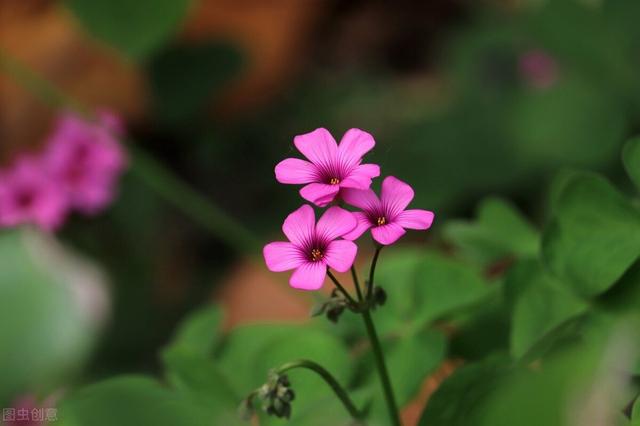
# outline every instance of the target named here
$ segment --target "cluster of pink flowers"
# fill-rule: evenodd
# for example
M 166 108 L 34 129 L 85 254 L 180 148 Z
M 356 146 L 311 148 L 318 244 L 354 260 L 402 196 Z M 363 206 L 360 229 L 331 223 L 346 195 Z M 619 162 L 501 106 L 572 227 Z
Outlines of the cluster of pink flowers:
M 280 183 L 306 185 L 299 191 L 302 198 L 320 207 L 343 202 L 361 210 L 352 212 L 336 205 L 330 206 L 316 223 L 314 209 L 309 205 L 303 205 L 288 216 L 284 222 L 282 229 L 289 241 L 268 243 L 264 248 L 263 253 L 268 268 L 275 272 L 295 270 L 290 279 L 290 286 L 305 290 L 316 290 L 322 287 L 327 273 L 327 267 L 339 272 L 347 272 L 354 263 L 358 249 L 354 241 L 370 229 L 373 238 L 379 245 L 391 245 L 406 233 L 406 229 L 427 230 L 434 220 L 434 212 L 418 209 L 406 209 L 414 196 L 414 191 L 408 184 L 392 176 L 383 179 L 380 197 L 371 188 L 372 180 L 380 175 L 380 166 L 373 164 L 361 164 L 364 155 L 375 146 L 375 141 L 371 134 L 358 129 L 351 129 L 345 133 L 339 145 L 326 129 L 322 128 L 294 138 L 294 145 L 309 161 L 293 158 L 285 159 L 275 167 L 276 178 Z
M 539 49 L 533 49 L 522 54 L 519 59 L 518 67 L 521 75 L 528 85 L 536 89 L 546 89 L 552 87 L 557 81 L 559 77 L 559 71 L 557 62 L 553 57 L 543 50 Z
M 118 178 L 126 166 L 127 162 L 126 154 L 118 139 L 124 131 L 120 121 L 115 115 L 102 111 L 97 116 L 96 121 L 90 121 L 69 112 L 63 114 L 58 118 L 53 131 L 46 142 L 43 150 L 36 154 L 22 154 L 13 161 L 8 168 L 0 170 L 0 227 L 12 227 L 24 224 L 32 224 L 49 231 L 59 228 L 71 210 L 76 210 L 84 214 L 96 214 L 106 207 L 113 199 Z

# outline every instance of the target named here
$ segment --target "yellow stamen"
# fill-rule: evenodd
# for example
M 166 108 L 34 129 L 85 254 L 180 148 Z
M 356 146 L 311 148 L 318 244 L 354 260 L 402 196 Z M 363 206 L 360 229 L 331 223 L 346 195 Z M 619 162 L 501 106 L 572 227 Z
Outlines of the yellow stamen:
M 323 256 L 323 254 L 321 250 L 317 249 L 312 249 L 311 251 L 311 255 L 312 261 L 316 261 L 320 260 Z
M 386 218 L 383 216 L 377 218 L 377 224 L 378 226 L 382 226 L 386 224 Z
M 336 185 L 340 183 L 340 179 L 339 179 L 335 177 L 333 178 L 331 178 L 329 182 L 332 185 Z

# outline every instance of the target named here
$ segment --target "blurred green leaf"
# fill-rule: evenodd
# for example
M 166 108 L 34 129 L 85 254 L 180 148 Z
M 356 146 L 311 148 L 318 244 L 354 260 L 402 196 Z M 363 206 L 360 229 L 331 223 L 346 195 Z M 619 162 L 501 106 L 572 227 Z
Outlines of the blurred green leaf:
M 509 370 L 508 360 L 500 356 L 495 356 L 479 362 L 460 367 L 442 383 L 431 397 L 419 421 L 418 426 L 460 426 L 477 425 L 478 410 L 493 391 L 499 386 L 502 379 Z
M 587 309 L 587 305 L 545 272 L 538 260 L 522 261 L 515 268 L 519 269 L 518 273 L 513 275 L 526 282 L 521 284 L 525 288 L 517 296 L 513 312 L 511 335 L 511 354 L 517 358 L 524 356 L 536 342 L 569 319 L 582 313 Z
M 0 341 L 4 342 L 0 351 L 0 369 L 2 376 L 0 383 L 0 405 L 7 406 L 12 398 L 22 393 L 33 392 L 47 393 L 64 384 L 83 366 L 92 343 L 94 330 L 73 292 L 73 284 L 82 285 L 87 284 L 80 279 L 73 283 L 64 271 L 75 266 L 63 264 L 64 249 L 32 230 L 0 231 L 0 258 L 2 262 L 0 269 L 0 310 L 4 319 L 0 325 Z M 46 260 L 57 259 L 55 266 L 49 265 Z M 84 291 L 84 287 L 76 290 Z
M 190 119 L 199 118 L 198 114 L 202 112 L 209 101 L 223 89 L 241 68 L 242 58 L 239 51 L 231 45 L 211 42 L 205 44 L 172 46 L 154 57 L 148 67 L 149 76 L 154 95 L 154 107 L 160 118 L 170 124 L 189 124 Z
M 205 426 L 213 424 L 200 407 L 192 403 L 183 396 L 164 388 L 150 378 L 134 376 L 124 376 L 106 380 L 86 387 L 72 394 L 63 401 L 58 411 L 58 417 L 63 426 L 111 426 L 115 425 L 126 426 L 139 426 L 143 425 L 166 426 L 182 425 L 187 426 Z
M 326 331 L 309 325 L 275 324 L 259 324 L 239 327 L 230 333 L 217 359 L 217 364 L 226 375 L 238 393 L 245 395 L 264 383 L 270 370 L 290 361 L 298 359 L 309 359 L 322 365 L 344 386 L 348 385 L 352 371 L 352 364 L 347 348 L 344 343 Z M 296 425 L 297 415 L 302 415 L 308 407 L 318 403 L 318 401 L 334 397 L 332 391 L 320 377 L 307 370 L 295 370 L 288 373 L 296 398 L 293 404 L 292 421 Z
M 637 137 L 628 142 L 625 146 L 623 152 L 623 162 L 627 172 L 631 179 L 635 184 L 638 189 L 640 189 L 640 137 Z
M 177 31 L 179 25 L 185 17 L 190 4 L 190 0 L 65 0 L 66 4 L 90 33 L 134 59 L 142 59 L 167 42 Z
M 169 352 L 180 351 L 205 356 L 212 355 L 214 347 L 220 336 L 219 335 L 223 316 L 222 309 L 217 306 L 211 306 L 196 311 L 191 314 L 181 322 L 171 343 L 164 351 Z
M 543 241 L 543 257 L 553 273 L 557 276 L 577 294 L 584 297 L 589 297 L 602 293 L 614 284 L 640 255 L 640 212 L 635 208 L 614 188 L 604 179 L 594 174 L 576 173 L 567 181 L 557 200 L 552 224 L 545 231 Z
M 416 395 L 427 376 L 440 366 L 446 355 L 447 342 L 445 337 L 441 332 L 433 330 L 426 330 L 410 335 L 404 336 L 394 345 L 388 345 L 389 349 L 385 355 L 397 402 L 400 406 L 404 406 Z M 377 373 L 372 369 L 372 373 L 377 384 Z
M 419 324 L 430 322 L 479 302 L 490 294 L 491 289 L 478 270 L 459 261 L 434 253 L 428 253 L 423 259 L 417 271 L 415 310 L 415 322 Z
M 508 255 L 523 256 L 532 256 L 537 253 L 539 244 L 539 236 L 537 232 L 516 209 L 516 208 L 506 201 L 498 198 L 487 198 L 479 205 L 476 220 L 472 222 L 461 222 L 451 221 L 444 227 L 444 234 L 469 257 L 478 260 L 483 263 L 494 261 Z

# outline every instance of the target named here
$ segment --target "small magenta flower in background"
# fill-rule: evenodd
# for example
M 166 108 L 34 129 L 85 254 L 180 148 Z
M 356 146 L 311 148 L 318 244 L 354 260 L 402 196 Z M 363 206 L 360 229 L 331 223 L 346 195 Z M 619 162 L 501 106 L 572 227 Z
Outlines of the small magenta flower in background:
M 363 155 L 374 147 L 375 141 L 370 134 L 358 129 L 351 129 L 347 131 L 338 145 L 327 129 L 319 128 L 312 132 L 294 137 L 294 143 L 298 150 L 307 157 L 308 161 L 295 158 L 288 158 L 279 163 L 275 169 L 276 178 L 280 183 L 289 184 L 306 184 L 300 191 L 300 195 L 305 199 L 321 207 L 325 206 L 337 198 L 341 189 L 345 188 L 368 189 L 373 178 L 380 175 L 380 169 L 378 165 L 372 164 L 361 164 Z
M 366 230 L 370 229 L 374 240 L 383 245 L 392 244 L 405 234 L 405 229 L 425 230 L 431 227 L 434 217 L 434 212 L 418 209 L 405 209 L 414 197 L 414 191 L 408 184 L 392 176 L 388 176 L 383 180 L 380 199 L 372 189 L 364 190 L 347 189 L 343 191 L 343 199 L 349 204 L 361 209 L 363 211 L 354 213 L 358 223 L 352 231 L 343 237 L 347 239 L 354 240 L 361 236 Z
M 43 153 L 43 162 L 52 179 L 65 191 L 72 207 L 86 214 L 93 214 L 98 212 L 111 202 L 115 195 L 118 179 L 127 164 L 125 151 L 117 139 L 122 133 L 123 129 L 117 115 L 102 111 L 97 116 L 97 122 L 88 121 L 71 112 L 61 115 Z
M 266 245 L 263 252 L 268 269 L 274 272 L 281 272 L 295 269 L 290 279 L 290 285 L 295 288 L 306 290 L 316 290 L 321 288 L 325 279 L 328 267 L 340 272 L 345 272 L 350 269 L 354 262 L 357 251 L 357 245 L 351 241 L 337 239 L 355 229 L 357 222 L 353 214 L 337 206 L 330 207 L 320 218 L 316 225 L 314 209 L 308 205 L 304 205 L 285 218 L 282 230 L 290 242 L 273 242 Z
M 542 49 L 533 49 L 521 55 L 519 59 L 519 69 L 521 74 L 527 83 L 534 88 L 543 89 L 551 87 L 558 79 L 558 67 L 554 58 Z
M 51 231 L 56 229 L 63 223 L 68 211 L 68 204 L 66 195 L 57 183 L 46 173 L 40 158 L 29 155 L 23 155 L 15 160 L 9 168 L 0 172 L 0 227 L 12 227 L 25 224 L 33 224 L 45 230 Z

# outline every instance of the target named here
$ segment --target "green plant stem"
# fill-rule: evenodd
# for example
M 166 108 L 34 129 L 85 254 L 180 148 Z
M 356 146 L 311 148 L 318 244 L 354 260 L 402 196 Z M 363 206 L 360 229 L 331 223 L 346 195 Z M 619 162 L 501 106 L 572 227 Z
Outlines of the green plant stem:
M 384 246 L 376 244 L 376 250 L 373 257 L 369 273 L 369 279 L 367 283 L 366 296 L 367 300 L 369 300 L 372 294 L 374 282 L 375 271 L 380 252 Z
M 306 360 L 298 360 L 287 363 L 276 369 L 276 372 L 280 374 L 293 369 L 302 368 L 310 370 L 318 374 L 331 388 L 355 421 L 363 418 L 363 414 L 358 410 L 346 391 L 330 373 L 320 365 L 312 361 Z
M 258 250 L 259 244 L 251 232 L 200 193 L 182 180 L 149 154 L 137 147 L 133 143 L 129 143 L 129 150 L 133 153 L 132 173 L 142 181 L 152 190 L 214 236 L 220 239 L 240 253 L 253 252 Z M 52 83 L 39 75 L 0 49 L 0 70 L 4 71 L 27 90 L 47 104 L 55 108 L 72 110 L 88 119 L 94 118 L 90 108 L 71 98 Z
M 362 303 L 364 300 L 359 281 L 355 267 L 355 266 L 352 265 L 351 269 L 351 273 L 354 284 L 359 302 Z
M 142 150 L 131 145 L 130 149 L 134 157 L 132 173 L 137 177 L 158 195 L 198 224 L 239 252 L 249 252 L 256 251 L 259 245 L 253 234 L 246 229 L 234 219 L 181 179 L 169 171 L 166 167 Z
M 331 272 L 331 271 L 327 269 L 327 274 L 333 282 L 336 287 L 345 297 L 348 301 L 353 307 L 357 307 L 358 303 L 341 284 L 337 279 Z
M 374 357 L 385 399 L 392 426 L 401 426 L 399 418 L 398 410 L 389 375 L 380 343 L 371 315 L 370 310 L 366 309 L 362 313 L 363 318 Z

